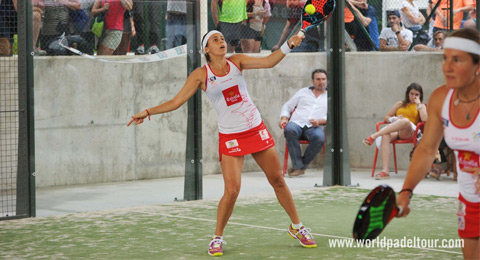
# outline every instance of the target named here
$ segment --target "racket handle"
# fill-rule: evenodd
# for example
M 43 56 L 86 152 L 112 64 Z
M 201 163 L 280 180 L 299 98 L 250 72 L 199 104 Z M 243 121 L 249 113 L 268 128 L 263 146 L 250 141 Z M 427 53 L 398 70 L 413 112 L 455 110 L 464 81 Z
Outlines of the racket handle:
M 403 207 L 402 206 L 398 206 L 398 211 L 397 216 L 401 214 L 402 214 L 403 211 Z
M 297 36 L 301 37 L 305 35 L 305 31 L 306 30 L 302 29 L 297 33 Z

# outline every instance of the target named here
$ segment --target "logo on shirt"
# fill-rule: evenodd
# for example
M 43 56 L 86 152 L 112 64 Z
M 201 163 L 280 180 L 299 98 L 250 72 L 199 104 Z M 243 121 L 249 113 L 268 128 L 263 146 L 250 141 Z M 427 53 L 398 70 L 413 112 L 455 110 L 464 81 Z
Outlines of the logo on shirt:
M 225 144 L 228 149 L 235 148 L 233 147 L 238 147 L 239 145 L 237 139 L 231 139 L 233 140 L 226 141 Z
M 473 152 L 467 151 L 459 151 L 458 154 L 458 163 L 460 170 L 465 171 L 466 168 L 476 168 L 480 167 L 480 156 L 477 154 Z
M 234 86 L 229 88 L 222 91 L 223 94 L 226 102 L 227 106 L 230 106 L 234 104 L 238 103 L 242 101 L 242 97 L 239 91 L 238 85 L 236 85 Z
M 444 127 L 448 127 L 449 125 L 449 120 L 445 118 L 442 118 Z
M 475 133 L 474 131 L 472 134 L 472 139 L 476 141 L 479 141 L 480 139 L 480 132 Z

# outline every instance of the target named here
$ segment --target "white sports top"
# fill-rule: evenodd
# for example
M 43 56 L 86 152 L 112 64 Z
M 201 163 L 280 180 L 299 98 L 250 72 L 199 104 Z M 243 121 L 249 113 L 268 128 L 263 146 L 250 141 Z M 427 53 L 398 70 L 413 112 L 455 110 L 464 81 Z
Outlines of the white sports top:
M 229 66 L 229 72 L 224 76 L 215 75 L 208 64 L 205 65 L 207 73 L 205 93 L 217 111 L 218 117 L 218 125 L 220 133 L 227 134 L 243 132 L 258 126 L 262 121 L 260 114 L 257 108 L 250 98 L 246 87 L 246 83 L 241 71 L 234 63 L 227 59 L 227 62 Z
M 480 113 L 476 113 L 474 121 L 469 126 L 463 127 L 458 127 L 451 121 L 450 108 L 453 104 L 454 89 L 450 89 L 448 92 L 442 108 L 442 116 L 444 127 L 444 137 L 447 144 L 454 151 L 456 160 L 457 178 L 461 195 L 469 202 L 477 203 L 480 202 L 480 194 L 475 194 L 475 185 L 476 177 L 474 178 L 472 173 L 464 171 L 465 168 L 469 168 L 480 167 Z

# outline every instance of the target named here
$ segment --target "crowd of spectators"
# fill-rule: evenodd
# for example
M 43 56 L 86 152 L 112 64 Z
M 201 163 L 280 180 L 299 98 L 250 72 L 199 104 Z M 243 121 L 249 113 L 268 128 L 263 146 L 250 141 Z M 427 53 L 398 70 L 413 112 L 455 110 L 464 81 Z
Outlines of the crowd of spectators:
M 186 0 L 33 0 L 33 48 L 35 55 L 66 55 L 70 53 L 58 44 L 58 39 L 64 34 L 69 45 L 87 54 L 106 55 L 124 55 L 130 52 L 137 55 L 154 54 L 186 43 Z M 437 33 L 450 30 L 451 23 L 454 29 L 465 27 L 476 27 L 475 0 L 464 0 L 454 1 L 452 22 L 446 1 L 440 2 L 432 15 L 430 15 L 439 0 L 430 0 L 425 14 L 420 9 L 415 0 L 404 0 L 398 4 L 398 10 L 387 10 L 387 24 L 381 27 L 382 10 L 376 8 L 365 0 L 345 0 L 344 17 L 346 35 L 351 38 L 346 41 L 346 51 L 441 51 L 445 33 Z M 272 51 L 278 49 L 288 36 L 298 32 L 298 25 L 305 0 L 248 0 L 236 1 L 212 0 L 209 7 L 213 26 L 224 34 L 228 43 L 230 53 L 241 52 L 250 53 L 268 49 Z M 13 36 L 16 32 L 16 20 L 17 0 L 0 0 L 0 55 L 7 56 L 12 55 Z M 294 50 L 297 52 L 317 52 L 325 49 L 325 33 L 318 28 L 308 30 L 303 44 Z M 102 29 L 94 33 L 91 26 L 98 21 L 103 21 Z M 271 20 L 275 22 L 275 26 L 268 25 Z

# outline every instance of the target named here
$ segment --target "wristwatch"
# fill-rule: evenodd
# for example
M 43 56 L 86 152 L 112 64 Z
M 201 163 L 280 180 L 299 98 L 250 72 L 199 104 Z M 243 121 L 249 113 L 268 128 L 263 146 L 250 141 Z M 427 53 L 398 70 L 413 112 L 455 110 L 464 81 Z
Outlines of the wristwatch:
M 396 35 L 400 34 L 400 31 L 396 31 L 395 33 Z

